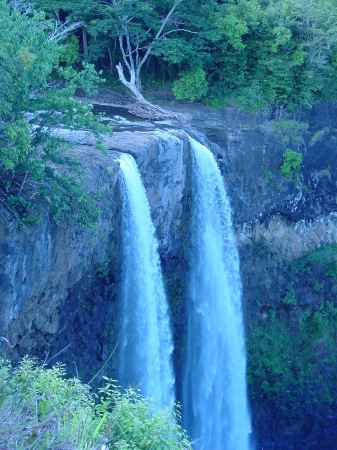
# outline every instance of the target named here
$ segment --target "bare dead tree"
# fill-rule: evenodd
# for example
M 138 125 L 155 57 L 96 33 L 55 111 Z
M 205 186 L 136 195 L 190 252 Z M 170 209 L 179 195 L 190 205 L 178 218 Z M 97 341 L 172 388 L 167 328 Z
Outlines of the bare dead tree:
M 8 3 L 12 9 L 17 10 L 23 11 L 23 13 L 27 15 L 31 13 L 33 13 L 32 12 L 34 8 L 33 4 L 30 3 L 22 0 L 11 0 L 13 1 L 9 1 Z
M 121 62 L 116 66 L 120 80 L 133 94 L 138 102 L 144 103 L 146 101 L 141 93 L 141 80 L 140 73 L 142 68 L 152 51 L 156 41 L 164 37 L 163 33 L 178 5 L 185 0 L 175 0 L 170 10 L 162 20 L 160 28 L 149 44 L 142 48 L 138 39 L 135 45 L 132 45 L 130 36 L 128 32 L 128 22 L 133 19 L 130 17 L 119 17 L 119 19 L 123 25 L 124 34 L 119 36 L 118 40 L 120 49 L 122 54 L 123 62 L 129 73 L 129 80 L 126 79 L 122 62 Z M 143 56 L 141 55 L 141 51 L 146 50 Z M 147 32 L 149 34 L 151 30 L 150 28 Z

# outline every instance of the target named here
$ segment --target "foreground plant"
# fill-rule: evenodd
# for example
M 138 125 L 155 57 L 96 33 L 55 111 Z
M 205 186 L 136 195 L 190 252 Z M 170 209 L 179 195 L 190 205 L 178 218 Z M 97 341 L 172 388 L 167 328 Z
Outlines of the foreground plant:
M 51 448 L 64 449 L 154 449 L 192 449 L 191 445 L 180 423 L 180 413 L 178 407 L 173 415 L 167 408 L 154 413 L 150 399 L 143 398 L 138 390 L 130 389 L 122 393 L 112 380 L 103 377 L 106 385 L 95 392 L 87 385 L 82 384 L 78 379 L 65 378 L 66 372 L 60 363 L 51 368 L 39 363 L 35 360 L 25 357 L 17 368 L 13 369 L 10 364 L 0 360 L 0 444 L 1 450 L 26 449 L 47 449 Z

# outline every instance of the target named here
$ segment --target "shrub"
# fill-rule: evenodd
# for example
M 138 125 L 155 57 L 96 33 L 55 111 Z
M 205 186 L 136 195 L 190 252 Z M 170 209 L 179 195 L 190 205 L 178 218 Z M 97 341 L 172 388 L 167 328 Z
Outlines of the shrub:
M 326 130 L 320 130 L 316 132 L 312 137 L 310 143 L 312 145 L 324 135 Z
M 67 448 L 86 449 L 104 448 L 111 443 L 115 449 L 192 449 L 186 434 L 181 426 L 179 406 L 173 414 L 167 408 L 157 412 L 153 409 L 151 400 L 142 397 L 138 390 L 129 389 L 122 394 L 113 380 L 103 377 L 106 385 L 95 392 L 87 385 L 82 384 L 78 379 L 67 379 L 64 367 L 60 363 L 51 368 L 40 364 L 35 360 L 25 357 L 17 368 L 12 369 L 9 363 L 0 360 L 0 448 L 4 450 L 24 448 L 29 449 Z
M 282 175 L 289 181 L 294 181 L 297 185 L 299 182 L 299 175 L 301 167 L 302 159 L 302 154 L 294 151 L 288 148 L 283 155 L 283 162 L 280 168 L 280 175 Z
M 200 67 L 195 68 L 188 71 L 183 72 L 178 80 L 175 81 L 173 85 L 173 91 L 176 98 L 178 100 L 188 99 L 192 102 L 199 100 L 206 95 L 208 88 L 208 84 L 206 80 L 206 72 Z
M 290 290 L 288 290 L 285 296 L 282 300 L 283 303 L 287 305 L 295 306 L 297 302 L 295 291 L 292 287 Z
M 311 274 L 314 268 L 316 268 L 320 270 L 324 276 L 332 277 L 337 278 L 337 244 L 330 244 L 318 248 L 305 254 L 305 255 L 293 260 L 291 264 L 291 270 L 293 274 L 304 273 Z
M 85 169 L 72 151 L 74 144 L 66 141 L 57 131 L 61 125 L 71 130 L 82 129 L 91 130 L 97 139 L 97 147 L 102 149 L 102 135 L 107 129 L 101 122 L 100 118 L 93 115 L 91 105 L 74 99 L 75 87 L 82 87 L 89 96 L 100 79 L 93 65 L 83 63 L 83 70 L 77 73 L 70 64 L 76 61 L 76 38 L 71 38 L 69 47 L 64 47 L 55 39 L 51 38 L 54 22 L 46 19 L 43 13 L 33 13 L 30 8 L 26 9 L 24 2 L 5 2 L 0 0 L 0 84 L 1 88 L 0 103 L 0 216 L 9 223 L 16 222 L 23 227 L 41 222 L 43 209 L 57 222 L 62 219 L 69 219 L 85 226 L 92 226 L 101 214 L 100 204 L 92 198 L 86 185 Z
M 270 182 L 273 177 L 273 173 L 270 171 L 265 169 L 262 174 L 263 177 L 266 185 Z
M 283 143 L 287 145 L 292 142 L 302 142 L 303 140 L 302 134 L 306 132 L 309 127 L 308 123 L 302 123 L 292 119 L 293 120 L 274 120 L 272 123 L 276 135 Z
M 269 311 L 270 320 L 260 319 L 248 323 L 247 350 L 248 365 L 247 370 L 249 389 L 251 398 L 260 404 L 262 398 L 266 407 L 270 406 L 279 415 L 284 414 L 289 421 L 294 421 L 297 414 L 303 419 L 303 415 L 312 415 L 323 427 L 328 415 L 336 415 L 335 393 L 337 378 L 337 361 L 335 349 L 335 341 L 337 321 L 337 309 L 332 302 L 323 302 L 317 312 L 308 307 L 293 309 L 291 321 L 288 315 L 280 310 L 276 316 L 273 309 Z

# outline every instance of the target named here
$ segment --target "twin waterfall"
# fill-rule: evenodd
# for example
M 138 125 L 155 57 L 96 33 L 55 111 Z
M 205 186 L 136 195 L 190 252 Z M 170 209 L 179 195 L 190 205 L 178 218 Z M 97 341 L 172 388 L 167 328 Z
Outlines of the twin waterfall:
M 165 407 L 173 408 L 174 399 L 174 378 L 171 357 L 173 348 L 168 309 L 160 266 L 154 227 L 151 220 L 149 205 L 136 163 L 131 156 L 125 154 L 120 157 L 121 172 L 120 183 L 122 206 L 123 264 L 122 307 L 122 328 L 120 348 L 120 369 L 119 378 L 125 388 L 129 385 L 141 387 L 143 395 L 153 398 L 155 407 L 159 409 Z
M 198 450 L 249 450 L 250 421 L 246 396 L 244 336 L 241 309 L 241 286 L 238 256 L 231 224 L 231 211 L 219 169 L 210 150 L 190 138 L 192 165 L 192 203 L 190 255 L 190 267 L 187 306 L 188 319 L 185 364 L 183 368 L 183 424 L 191 438 L 195 441 L 194 448 Z M 123 267 L 122 298 L 122 322 L 119 378 L 123 386 L 140 386 L 143 394 L 154 398 L 154 407 L 173 407 L 174 397 L 174 378 L 171 360 L 173 349 L 168 307 L 163 284 L 154 227 L 151 221 L 149 205 L 136 163 L 130 155 L 122 155 L 120 159 L 121 169 L 119 182 L 122 200 Z
M 183 405 L 184 425 L 192 439 L 199 439 L 194 447 L 199 450 L 247 450 L 249 446 L 250 423 L 246 395 L 244 338 L 241 308 L 241 286 L 238 257 L 234 235 L 231 226 L 231 212 L 220 171 L 211 152 L 198 142 L 191 140 L 192 154 L 192 237 L 190 258 L 191 264 L 189 290 L 187 348 L 185 375 L 183 386 Z

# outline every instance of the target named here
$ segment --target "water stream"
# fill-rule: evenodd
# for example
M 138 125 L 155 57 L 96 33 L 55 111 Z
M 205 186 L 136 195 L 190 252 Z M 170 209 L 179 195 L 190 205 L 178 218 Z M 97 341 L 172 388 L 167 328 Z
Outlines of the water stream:
M 174 400 L 174 378 L 171 359 L 173 347 L 169 318 L 168 306 L 165 294 L 155 235 L 155 230 L 151 220 L 149 205 L 137 166 L 132 156 L 124 154 L 120 158 L 120 168 L 119 184 L 121 194 L 122 216 L 123 273 L 122 292 L 122 320 L 120 350 L 120 368 L 119 379 L 124 388 L 130 385 L 140 387 L 143 395 L 153 397 L 155 408 L 172 407 Z
M 241 309 L 241 285 L 239 269 L 239 260 L 231 220 L 231 210 L 226 194 L 220 171 L 211 152 L 197 141 L 191 139 L 192 157 L 192 238 L 190 256 L 191 267 L 189 289 L 187 348 L 186 362 L 183 385 L 183 411 L 184 425 L 191 437 L 198 440 L 194 447 L 199 450 L 247 450 L 249 446 L 250 420 L 246 396 L 244 332 Z

